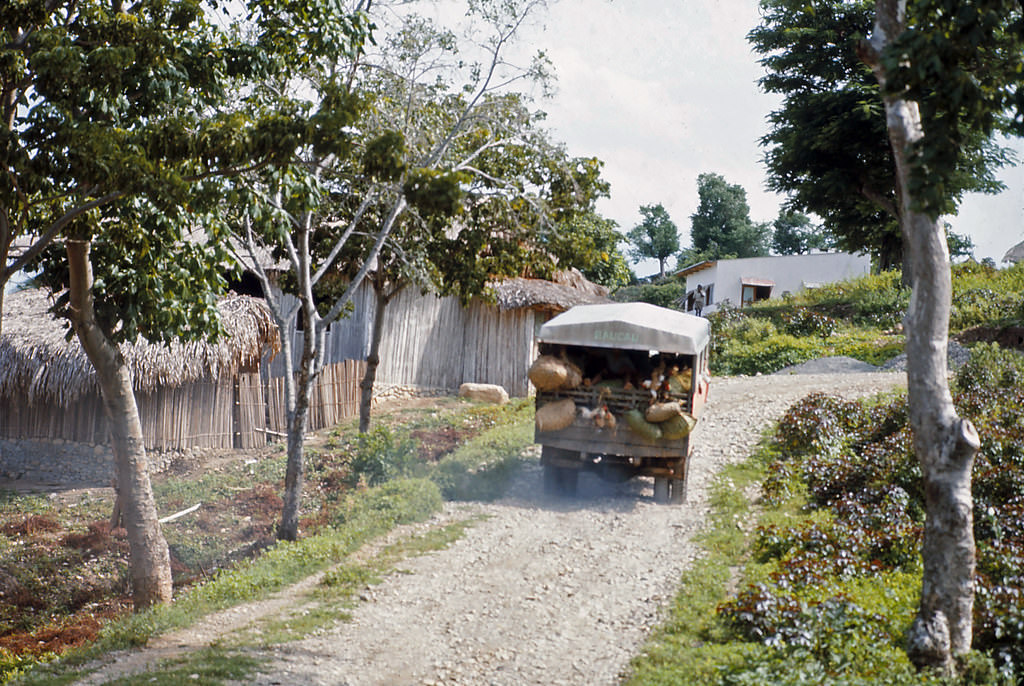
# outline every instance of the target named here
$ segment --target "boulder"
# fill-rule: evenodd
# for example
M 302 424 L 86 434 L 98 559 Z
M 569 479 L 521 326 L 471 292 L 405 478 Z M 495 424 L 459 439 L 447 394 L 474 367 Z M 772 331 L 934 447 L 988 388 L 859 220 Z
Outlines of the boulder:
M 504 404 L 508 402 L 509 398 L 507 391 L 501 386 L 493 384 L 471 383 L 464 383 L 460 386 L 459 393 L 459 397 L 466 398 L 473 401 L 484 402 L 494 404 Z

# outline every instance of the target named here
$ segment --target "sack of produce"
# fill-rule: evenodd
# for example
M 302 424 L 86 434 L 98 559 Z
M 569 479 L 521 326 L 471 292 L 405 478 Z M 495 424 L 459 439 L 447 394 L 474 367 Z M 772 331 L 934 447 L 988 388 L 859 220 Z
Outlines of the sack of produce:
M 659 440 L 663 435 L 662 429 L 657 425 L 649 422 L 644 418 L 644 413 L 637 409 L 632 409 L 627 411 L 624 415 L 625 420 L 631 430 L 646 440 L 653 441 Z
M 669 389 L 672 393 L 681 394 L 688 394 L 692 388 L 692 369 L 689 368 L 682 371 L 671 374 L 668 379 Z
M 549 391 L 561 388 L 576 388 L 582 382 L 582 373 L 577 366 L 561 358 L 551 355 L 542 355 L 532 364 L 527 376 L 539 391 Z
M 563 430 L 574 422 L 576 415 L 576 406 L 572 399 L 564 399 L 549 403 L 537 409 L 535 417 L 537 429 L 542 432 Z
M 645 417 L 648 422 L 657 423 L 661 423 L 678 416 L 684 411 L 680 403 L 676 401 L 656 403 L 649 406 L 645 412 Z
M 684 438 L 690 434 L 697 423 L 697 419 L 687 413 L 683 412 L 659 425 L 665 438 L 672 440 L 676 440 Z

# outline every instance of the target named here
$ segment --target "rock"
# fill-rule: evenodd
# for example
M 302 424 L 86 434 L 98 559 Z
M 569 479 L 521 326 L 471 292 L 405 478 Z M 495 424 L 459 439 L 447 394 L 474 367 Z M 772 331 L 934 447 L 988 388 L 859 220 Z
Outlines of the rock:
M 508 402 L 509 398 L 507 391 L 503 387 L 492 384 L 469 383 L 463 383 L 459 389 L 459 397 L 466 398 L 470 400 L 495 404 L 504 404 Z

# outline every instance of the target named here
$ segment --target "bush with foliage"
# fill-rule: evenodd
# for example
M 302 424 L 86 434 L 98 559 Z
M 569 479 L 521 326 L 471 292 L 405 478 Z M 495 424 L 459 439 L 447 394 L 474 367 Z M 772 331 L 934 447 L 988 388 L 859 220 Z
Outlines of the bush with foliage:
M 416 441 L 409 436 L 399 437 L 385 426 L 379 426 L 371 431 L 359 435 L 355 452 L 350 461 L 349 483 L 354 486 L 361 481 L 370 486 L 375 486 L 409 474 L 416 461 L 417 447 Z
M 882 402 L 850 402 L 815 394 L 794 405 L 779 423 L 771 450 L 777 457 L 764 484 L 767 505 L 778 506 L 788 501 L 803 502 L 812 515 L 792 523 L 759 527 L 753 554 L 764 569 L 762 579 L 719 607 L 719 616 L 737 640 L 759 642 L 774 654 L 731 668 L 725 683 L 813 683 L 814 675 L 835 677 L 838 668 L 856 671 L 856 677 L 828 683 L 870 683 L 869 672 L 879 666 L 877 656 L 902 648 L 903 635 L 913 617 L 920 580 L 919 552 L 924 518 L 924 498 L 919 467 L 912 450 L 905 397 Z M 1024 357 L 993 345 L 981 345 L 957 375 L 957 409 L 976 424 L 983 443 L 973 469 L 974 522 L 977 545 L 977 587 L 974 623 L 974 654 L 964 665 L 963 683 L 1020 683 L 1024 676 L 1024 489 Z M 886 608 L 864 591 L 869 588 L 904 599 Z M 794 669 L 787 675 L 774 669 L 787 661 Z M 857 646 L 875 645 L 879 649 L 863 656 Z M 845 667 L 837 663 L 837 656 L 850 661 Z
M 782 313 L 781 317 L 785 331 L 794 336 L 817 336 L 826 339 L 836 331 L 838 323 L 834 318 L 806 307 L 797 307 L 790 311 Z
M 953 288 L 950 327 L 951 331 L 960 331 L 979 325 L 1000 325 L 1024 320 L 1024 263 L 1018 263 L 1007 269 L 998 269 L 972 261 L 968 261 L 953 266 Z
M 834 318 L 848 321 L 856 325 L 891 328 L 900 323 L 909 303 L 909 289 L 903 288 L 900 272 L 884 272 L 880 274 L 869 275 L 846 281 L 827 284 L 790 295 L 787 303 L 789 307 L 800 306 L 811 308 Z M 777 305 L 777 301 L 768 301 L 760 307 L 769 308 Z
M 644 302 L 671 309 L 683 309 L 679 303 L 686 294 L 685 284 L 676 279 L 667 279 L 657 283 L 629 285 L 615 291 L 611 297 L 618 302 Z

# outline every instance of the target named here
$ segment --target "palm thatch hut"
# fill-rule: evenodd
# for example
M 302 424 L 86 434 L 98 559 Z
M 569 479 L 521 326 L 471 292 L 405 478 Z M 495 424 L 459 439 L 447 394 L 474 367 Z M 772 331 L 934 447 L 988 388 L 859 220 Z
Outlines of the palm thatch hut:
M 1008 262 L 1012 264 L 1015 264 L 1020 261 L 1024 260 L 1024 242 L 1021 242 L 1010 248 L 1004 255 L 1001 262 Z
M 69 337 L 66 323 L 48 314 L 49 298 L 44 290 L 25 290 L 7 294 L 4 304 L 3 334 L 0 338 L 0 477 L 53 481 L 108 482 L 112 472 L 107 427 L 95 373 L 76 338 Z M 122 353 L 131 370 L 148 450 L 154 452 L 156 471 L 161 467 L 160 453 L 170 456 L 194 449 L 244 447 L 265 443 L 266 414 L 259 377 L 260 359 L 279 348 L 278 330 L 261 300 L 235 295 L 223 298 L 218 305 L 226 335 L 216 342 L 175 342 L 162 346 L 142 340 L 122 346 Z

